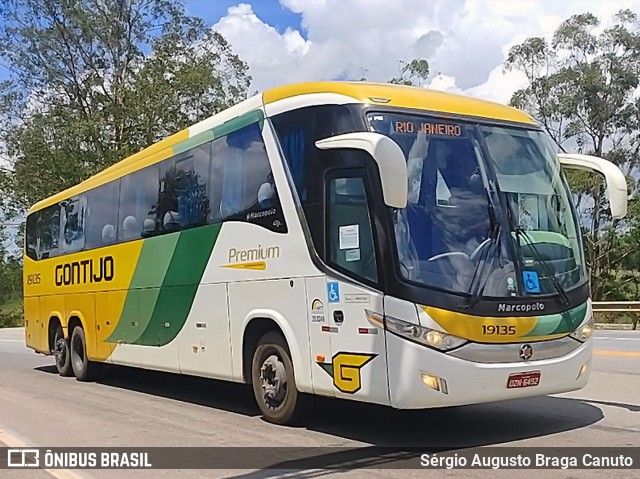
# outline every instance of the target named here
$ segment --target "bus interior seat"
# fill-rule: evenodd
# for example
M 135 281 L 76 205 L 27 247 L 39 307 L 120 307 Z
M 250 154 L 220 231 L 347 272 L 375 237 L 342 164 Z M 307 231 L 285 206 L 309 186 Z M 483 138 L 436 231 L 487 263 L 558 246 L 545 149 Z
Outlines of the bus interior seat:
M 102 238 L 103 244 L 110 244 L 116 241 L 116 230 L 113 224 L 105 224 L 102 230 Z
M 154 220 L 150 218 L 146 218 L 143 223 L 143 235 L 148 236 L 154 233 L 155 231 L 155 224 Z
M 179 214 L 174 211 L 167 211 L 164 216 L 163 221 L 164 231 L 177 231 L 180 227 Z
M 125 218 L 123 222 L 122 237 L 124 240 L 128 240 L 140 237 L 140 231 L 137 219 L 133 216 L 130 215 Z
M 264 182 L 260 187 L 258 191 L 257 199 L 260 208 L 264 209 L 269 208 L 273 206 L 274 188 L 269 182 Z

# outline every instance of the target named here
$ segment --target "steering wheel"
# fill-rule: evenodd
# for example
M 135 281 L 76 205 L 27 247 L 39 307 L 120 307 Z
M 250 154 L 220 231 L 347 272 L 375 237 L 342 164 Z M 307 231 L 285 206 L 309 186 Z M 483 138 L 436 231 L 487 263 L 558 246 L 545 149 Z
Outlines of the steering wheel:
M 490 246 L 491 240 L 490 238 L 487 238 L 478 245 L 474 250 L 469 257 L 474 262 L 476 262 L 481 255 L 482 251 L 486 248 Z
M 460 257 L 469 260 L 470 258 L 466 253 L 460 252 L 445 252 L 447 253 L 442 253 L 434 256 L 428 259 L 428 262 L 442 260 L 440 259 L 448 258 L 455 259 L 453 258 Z

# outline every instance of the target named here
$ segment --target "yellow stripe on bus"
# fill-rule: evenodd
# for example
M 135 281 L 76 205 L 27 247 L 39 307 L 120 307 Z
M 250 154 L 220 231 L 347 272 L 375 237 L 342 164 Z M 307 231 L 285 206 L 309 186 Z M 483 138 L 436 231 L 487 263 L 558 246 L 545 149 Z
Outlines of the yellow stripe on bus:
M 266 262 L 262 261 L 257 262 L 237 263 L 223 265 L 220 267 L 226 268 L 239 269 L 266 270 Z
M 428 314 L 430 318 L 441 326 L 447 333 L 476 342 L 493 343 L 509 343 L 517 341 L 532 331 L 538 322 L 538 316 L 526 317 L 482 317 L 426 306 L 421 307 Z M 539 339 L 526 337 L 528 341 Z M 566 336 L 562 334 L 557 337 Z M 549 335 L 543 338 L 548 339 Z

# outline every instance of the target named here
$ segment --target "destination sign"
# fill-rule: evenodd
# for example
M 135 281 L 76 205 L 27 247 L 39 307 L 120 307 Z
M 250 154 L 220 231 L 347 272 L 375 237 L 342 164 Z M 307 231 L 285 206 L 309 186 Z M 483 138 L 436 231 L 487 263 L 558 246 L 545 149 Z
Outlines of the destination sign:
M 394 129 L 395 133 L 413 134 L 420 133 L 430 135 L 446 136 L 459 137 L 463 136 L 463 131 L 459 125 L 420 121 L 403 121 L 399 120 L 394 122 Z

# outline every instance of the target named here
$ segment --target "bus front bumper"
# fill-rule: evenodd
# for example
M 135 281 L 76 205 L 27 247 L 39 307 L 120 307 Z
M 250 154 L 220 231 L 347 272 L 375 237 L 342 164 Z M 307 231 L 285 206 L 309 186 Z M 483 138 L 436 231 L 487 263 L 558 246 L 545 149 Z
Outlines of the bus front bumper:
M 459 359 L 425 347 L 391 334 L 387 334 L 389 384 L 391 405 L 399 409 L 413 409 L 462 405 L 560 393 L 580 389 L 586 385 L 591 370 L 592 345 L 593 339 L 589 340 L 567 355 L 553 359 L 505 363 L 480 363 Z M 522 373 L 529 373 L 523 377 L 540 376 L 535 385 L 508 388 L 510 378 L 523 378 Z M 524 384 L 531 381 L 527 379 Z

